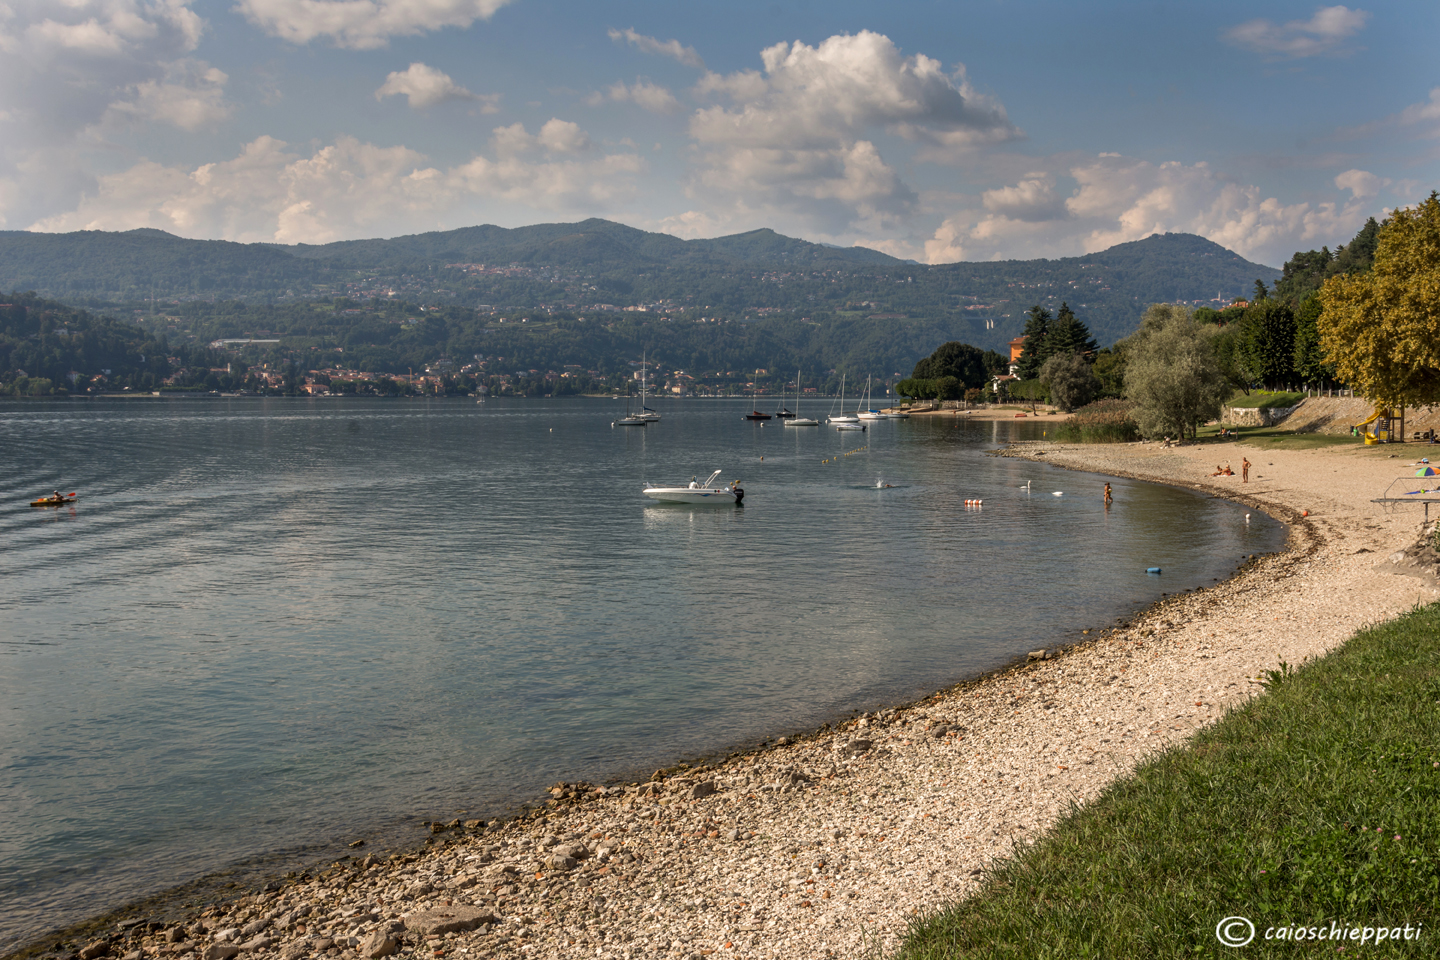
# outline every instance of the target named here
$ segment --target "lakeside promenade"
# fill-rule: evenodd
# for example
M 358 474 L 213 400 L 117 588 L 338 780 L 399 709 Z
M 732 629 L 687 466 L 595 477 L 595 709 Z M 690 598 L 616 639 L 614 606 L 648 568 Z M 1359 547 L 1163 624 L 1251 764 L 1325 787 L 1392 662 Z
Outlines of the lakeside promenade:
M 793 738 L 791 742 L 628 786 L 559 788 L 552 808 L 523 822 L 435 824 L 431 850 L 392 858 L 356 856 L 308 879 L 288 880 L 200 915 L 119 914 L 41 956 L 89 950 L 90 956 L 228 958 L 376 957 L 412 949 L 415 957 L 847 957 L 894 948 L 910 919 L 976 888 L 988 862 L 1041 833 L 1074 802 L 1085 802 L 1152 752 L 1173 744 L 1258 692 L 1260 671 L 1325 654 L 1363 627 L 1440 598 L 1434 580 L 1392 573 L 1388 556 L 1415 541 L 1422 517 L 1418 508 L 1387 515 L 1369 501 L 1435 447 L 1338 447 L 1305 451 L 1266 450 L 1240 444 L 1163 447 L 1156 443 L 1089 446 L 1025 443 L 1006 452 L 1073 469 L 1178 484 L 1238 500 L 1290 524 L 1288 547 L 1209 589 L 1167 598 L 1122 624 L 1095 623 L 1088 643 L 944 691 L 917 703 Z M 1105 475 L 1076 479 L 1076 496 L 1092 495 L 1099 510 Z M 117 936 L 117 919 L 142 917 L 155 922 Z M 1238 467 L 1235 477 L 1210 477 L 1218 458 Z M 1254 464 L 1248 485 L 1237 474 L 1242 455 Z

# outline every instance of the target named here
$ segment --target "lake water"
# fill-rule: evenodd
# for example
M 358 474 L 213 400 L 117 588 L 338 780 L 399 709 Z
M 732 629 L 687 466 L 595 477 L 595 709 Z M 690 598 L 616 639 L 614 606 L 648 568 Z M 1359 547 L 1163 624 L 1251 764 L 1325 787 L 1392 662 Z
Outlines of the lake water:
M 421 839 L 420 820 L 497 814 L 560 779 L 604 780 L 816 725 L 852 711 L 909 699 L 1116 619 L 1144 602 L 1229 575 L 1241 555 L 1280 548 L 1284 530 L 1264 515 L 1186 491 L 1114 479 L 1115 507 L 1102 508 L 1103 478 L 983 454 L 1042 425 L 929 418 L 874 423 L 867 434 L 744 422 L 745 401 L 677 401 L 649 428 L 611 428 L 622 404 L 602 401 L 134 400 L 0 406 L 0 864 L 0 951 L 61 925 L 220 869 L 283 870 L 364 837 L 373 845 Z M 748 491 L 743 509 L 660 505 L 640 496 L 642 481 L 679 482 L 720 468 Z M 31 510 L 25 501 L 54 489 L 82 494 L 73 507 Z

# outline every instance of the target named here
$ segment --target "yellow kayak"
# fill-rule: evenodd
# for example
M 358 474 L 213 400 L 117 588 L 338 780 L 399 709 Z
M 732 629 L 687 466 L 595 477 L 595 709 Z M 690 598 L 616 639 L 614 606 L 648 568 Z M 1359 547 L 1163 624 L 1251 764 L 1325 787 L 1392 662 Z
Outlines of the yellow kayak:
M 73 494 L 68 497 L 55 498 L 51 497 L 37 499 L 30 502 L 30 506 L 35 507 L 44 507 L 57 506 L 78 501 L 78 496 Z

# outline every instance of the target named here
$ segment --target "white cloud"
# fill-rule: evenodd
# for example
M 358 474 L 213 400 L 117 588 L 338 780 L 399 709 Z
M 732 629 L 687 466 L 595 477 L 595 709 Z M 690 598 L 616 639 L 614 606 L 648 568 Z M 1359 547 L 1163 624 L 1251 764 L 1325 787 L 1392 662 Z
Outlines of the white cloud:
M 905 59 L 887 36 L 863 30 L 860 34 L 832 36 L 814 48 L 801 42 L 777 44 L 763 51 L 764 77 L 749 70 L 726 77 L 707 76 L 696 89 L 705 93 L 725 93 L 738 103 L 734 110 L 718 106 L 696 112 L 690 130 L 697 140 L 750 146 L 801 149 L 835 145 L 860 137 L 868 128 L 885 128 L 911 139 L 952 144 L 999 141 L 1017 136 L 1019 132 L 1008 120 L 1003 107 L 971 89 L 962 70 L 948 76 L 939 62 L 920 54 Z
M 661 41 L 654 37 L 640 34 L 630 27 L 623 31 L 612 28 L 607 33 L 613 41 L 625 40 L 644 52 L 669 57 L 684 65 L 704 70 L 706 64 L 693 47 L 684 46 L 677 40 Z
M 229 78 L 224 72 L 202 61 L 184 60 L 163 65 L 166 69 L 166 80 L 146 80 L 133 85 L 133 98 L 118 100 L 111 104 L 108 112 L 110 116 L 170 124 L 190 132 L 228 119 L 233 107 L 224 98 L 224 88 Z
M 135 0 L 65 0 L 55 3 L 17 1 L 6 5 L 7 32 L 23 37 L 23 46 L 46 57 L 61 53 L 109 57 L 141 53 L 158 41 L 179 46 L 186 51 L 195 49 L 203 31 L 204 21 L 188 7 L 190 0 L 163 0 L 153 3 L 142 3 Z M 16 46 L 9 46 L 6 52 L 15 52 Z
M 1334 179 L 1335 186 L 1340 189 L 1350 191 L 1353 199 L 1366 199 L 1376 196 L 1381 189 L 1389 185 L 1391 181 L 1360 169 L 1352 169 L 1337 175 Z
M 1440 86 L 1430 90 L 1428 101 L 1406 107 L 1399 116 L 1400 123 L 1411 124 L 1423 123 L 1440 120 Z
M 1065 200 L 1055 192 L 1055 179 L 1046 173 L 1035 173 L 1020 181 L 1017 185 L 986 191 L 982 195 L 982 203 L 987 211 L 1015 220 L 1030 222 L 1046 221 L 1061 218 L 1065 215 Z
M 1023 181 L 1014 188 L 988 193 L 983 208 L 958 211 L 949 217 L 924 245 L 929 262 L 951 262 L 957 259 L 991 259 L 1075 256 L 1168 231 L 1202 235 L 1251 259 L 1273 264 L 1285 261 L 1296 250 L 1343 241 L 1355 231 L 1371 211 L 1363 190 L 1372 185 L 1364 171 L 1353 171 L 1336 178 L 1337 187 L 1353 190 L 1351 200 L 1286 204 L 1273 197 L 1263 197 L 1258 187 L 1238 184 L 1216 175 L 1205 163 L 1189 165 L 1174 161 L 1157 164 L 1113 154 L 1102 154 L 1089 161 L 1071 166 L 1067 172 L 1077 185 L 1048 220 L 1018 215 L 1035 213 L 1039 205 L 1025 203 L 1028 198 L 1044 196 L 1044 191 Z M 1044 176 L 1031 176 L 1026 181 L 1047 181 Z
M 544 124 L 536 135 L 529 134 L 521 122 L 504 127 L 497 127 L 492 133 L 492 145 L 499 156 L 512 157 L 539 150 L 554 154 L 575 154 L 587 151 L 593 146 L 588 136 L 576 123 L 553 118 Z
M 98 188 L 67 213 L 41 218 L 28 228 L 41 231 L 114 230 L 154 227 L 186 236 L 258 241 L 322 243 L 337 239 L 396 234 L 480 221 L 486 203 L 503 200 L 549 211 L 602 212 L 634 195 L 645 162 L 632 152 L 588 158 L 575 156 L 589 149 L 589 138 L 573 124 L 553 119 L 532 137 L 519 124 L 496 130 L 494 158 L 481 156 L 446 170 L 427 165 L 424 155 L 402 146 L 382 147 L 345 136 L 306 155 L 288 150 L 286 143 L 266 136 L 255 139 L 235 158 L 188 169 L 146 161 L 98 180 Z M 548 154 L 537 161 L 520 155 L 531 150 Z
M 732 103 L 699 109 L 691 118 L 690 134 L 704 148 L 693 190 L 730 195 L 727 199 L 806 218 L 814 228 L 832 234 L 866 222 L 876 229 L 887 229 L 915 211 L 916 194 L 885 161 L 873 137 L 883 132 L 945 150 L 1019 136 L 1000 105 L 971 89 L 962 68 L 947 74 L 938 62 L 922 54 L 905 58 L 887 37 L 867 30 L 857 34 L 833 36 L 813 47 L 801 42 L 776 44 L 762 52 L 763 72 L 741 71 L 727 75 L 708 74 L 695 86 L 696 95 L 727 97 Z
M 481 113 L 498 113 L 498 95 L 480 96 L 457 84 L 445 73 L 420 62 L 414 62 L 404 71 L 397 71 L 389 73 L 385 82 L 375 93 L 375 98 L 379 100 L 386 96 L 406 95 L 410 109 L 424 110 L 450 100 L 482 101 Z
M 450 27 L 466 28 L 477 20 L 487 20 L 511 0 L 239 0 L 235 8 L 267 33 L 293 43 L 304 44 L 319 37 L 329 37 L 337 46 L 354 49 L 372 49 L 385 46 L 392 36 L 413 36 Z
M 1224 39 L 1236 46 L 1274 58 L 1298 58 L 1345 52 L 1344 42 L 1361 31 L 1370 17 L 1368 12 L 1337 5 L 1320 8 L 1308 21 L 1294 20 L 1281 25 L 1264 19 L 1251 20 L 1231 28 L 1223 34 Z
M 100 121 L 113 102 L 135 98 L 145 83 L 149 100 L 173 94 L 159 89 L 160 85 L 186 85 L 190 62 L 185 58 L 198 44 L 205 25 L 184 0 L 145 3 L 140 0 L 70 0 L 48 3 L 37 0 L 11 0 L 4 8 L 0 33 L 0 99 L 13 120 L 25 128 L 21 134 L 10 133 L 7 146 L 26 145 L 32 147 L 69 138 Z
M 649 112 L 664 115 L 673 114 L 683 109 L 682 105 L 667 88 L 655 84 L 644 78 L 638 78 L 634 84 L 628 85 L 621 81 L 611 85 L 604 93 L 593 94 L 585 101 L 594 107 L 607 99 L 616 102 L 633 102 Z
M 86 168 L 93 151 L 107 153 L 117 146 L 109 139 L 138 124 L 161 123 L 192 130 L 223 120 L 231 108 L 223 98 L 224 74 L 190 58 L 206 27 L 187 0 L 0 0 L 0 104 L 5 114 L 4 136 L 0 138 L 0 180 L 10 185 L 0 192 L 0 223 L 25 223 L 47 211 L 68 207 L 80 191 L 94 187 Z

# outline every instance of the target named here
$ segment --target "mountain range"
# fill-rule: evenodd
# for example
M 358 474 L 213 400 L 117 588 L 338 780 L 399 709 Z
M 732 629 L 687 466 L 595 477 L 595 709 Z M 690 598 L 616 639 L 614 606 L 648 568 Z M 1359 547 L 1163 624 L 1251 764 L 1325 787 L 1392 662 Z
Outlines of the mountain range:
M 191 240 L 148 228 L 124 232 L 82 231 L 63 235 L 0 230 L 0 290 L 28 291 L 89 308 L 126 305 L 159 312 L 162 303 L 233 300 L 255 305 L 343 297 L 352 305 L 385 299 L 506 314 L 586 315 L 598 311 L 640 308 L 690 319 L 900 322 L 921 320 L 928 336 L 942 334 L 997 350 L 1022 330 L 1024 313 L 1035 303 L 1054 309 L 1066 301 L 1104 345 L 1131 332 L 1148 303 L 1224 300 L 1247 295 L 1258 278 L 1272 284 L 1281 271 L 1252 262 L 1202 237 L 1184 234 L 1157 235 L 1084 256 L 1049 260 L 917 264 L 862 247 L 841 248 L 799 240 L 767 229 L 713 239 L 685 240 L 598 219 L 568 224 L 542 224 L 510 229 L 486 225 L 393 238 L 292 245 Z

